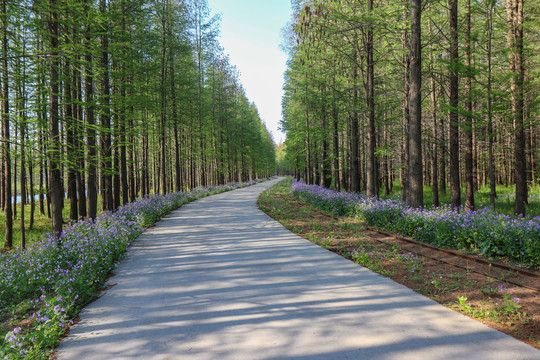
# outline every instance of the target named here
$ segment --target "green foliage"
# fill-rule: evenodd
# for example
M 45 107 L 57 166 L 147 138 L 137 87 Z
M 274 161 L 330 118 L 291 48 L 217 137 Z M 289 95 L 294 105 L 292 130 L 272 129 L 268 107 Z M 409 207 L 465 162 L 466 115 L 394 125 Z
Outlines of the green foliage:
M 459 296 L 457 298 L 459 303 L 454 307 L 464 313 L 475 318 L 482 319 L 489 319 L 501 322 L 504 321 L 510 326 L 515 323 L 526 322 L 530 320 L 526 313 L 519 311 L 521 308 L 520 299 L 511 295 L 501 284 L 499 287 L 499 294 L 501 300 L 493 302 L 495 304 L 480 304 L 475 306 L 470 303 L 467 303 L 467 297 Z M 490 296 L 497 295 L 494 291 Z
M 281 144 L 276 147 L 276 173 L 279 175 L 293 175 L 294 171 L 294 166 L 290 156 L 288 155 L 287 148 L 285 144 Z

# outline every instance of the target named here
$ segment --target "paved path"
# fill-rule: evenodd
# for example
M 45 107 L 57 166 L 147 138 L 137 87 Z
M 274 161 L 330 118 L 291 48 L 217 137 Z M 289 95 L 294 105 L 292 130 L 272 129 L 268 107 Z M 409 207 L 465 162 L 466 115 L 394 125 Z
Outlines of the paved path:
M 410 290 L 319 247 L 291 233 L 257 209 L 255 200 L 258 194 L 276 181 L 272 181 L 202 199 L 184 206 L 141 235 L 109 282 L 117 284 L 81 313 L 82 321 L 71 328 L 71 334 L 62 343 L 58 350 L 59 359 L 220 359 L 370 359 L 476 359 L 540 359 L 540 351 L 442 306 Z

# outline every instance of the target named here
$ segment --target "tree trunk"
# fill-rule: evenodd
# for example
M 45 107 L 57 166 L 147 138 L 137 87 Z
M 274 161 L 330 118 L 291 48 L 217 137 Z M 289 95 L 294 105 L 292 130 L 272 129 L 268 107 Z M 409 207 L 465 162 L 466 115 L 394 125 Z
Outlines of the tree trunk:
M 118 133 L 113 141 L 114 155 L 113 169 L 114 167 L 113 184 L 113 198 L 114 210 L 120 207 L 122 203 L 122 198 L 121 194 L 123 190 L 122 191 L 121 184 L 121 175 L 120 166 L 121 166 L 119 138 L 120 136 Z
M 376 147 L 375 124 L 375 116 L 374 75 L 374 66 L 373 49 L 374 45 L 373 32 L 373 26 L 370 24 L 367 31 L 366 48 L 367 73 L 366 104 L 368 113 L 367 130 L 367 151 L 366 174 L 366 195 L 369 197 L 378 197 L 377 171 L 375 151 Z M 373 9 L 373 0 L 368 0 L 368 10 L 370 13 Z
M 62 216 L 63 190 L 60 167 L 61 153 L 61 143 L 59 131 L 59 102 L 58 98 L 59 90 L 59 68 L 60 64 L 58 52 L 58 25 L 57 0 L 49 0 L 50 11 L 48 23 L 48 27 L 50 38 L 50 54 L 51 58 L 50 73 L 50 90 L 49 101 L 50 105 L 49 124 L 49 175 L 51 204 L 52 232 L 55 236 L 59 236 L 62 230 L 63 220 Z
M 25 159 L 26 161 L 25 142 L 25 136 L 26 119 L 24 114 L 21 114 L 25 111 L 23 110 L 21 112 L 20 134 L 21 144 L 20 148 L 21 166 L 20 174 L 21 192 L 21 200 L 20 223 L 20 249 L 24 250 L 26 246 L 25 217 L 26 191 L 26 166 Z M 25 95 L 23 91 L 21 109 L 25 108 Z
M 179 137 L 179 127 L 181 133 L 181 123 L 178 117 L 176 91 L 175 73 L 173 53 L 170 51 L 170 62 L 169 60 L 171 83 L 171 98 L 172 114 L 172 118 L 174 137 L 174 144 L 175 148 L 174 151 L 175 160 L 174 158 L 175 168 L 175 191 L 177 192 L 181 191 L 183 185 L 180 159 L 181 153 L 181 145 Z M 168 34 L 171 36 L 173 34 Z
M 64 97 L 63 101 L 65 106 L 65 113 L 66 133 L 68 168 L 67 179 L 68 185 L 67 194 L 70 201 L 70 220 L 77 220 L 78 216 L 78 203 L 77 194 L 76 171 L 75 167 L 76 163 L 76 158 L 75 125 L 75 120 L 73 114 L 73 105 L 71 76 L 71 67 L 69 61 L 64 61 L 64 76 L 66 80 L 64 83 Z
M 15 156 L 12 160 L 12 164 L 13 168 L 12 167 L 11 171 L 13 175 L 12 187 L 13 185 L 12 196 L 12 212 L 13 220 L 17 220 L 17 192 L 18 194 L 17 185 L 17 156 Z M 14 139 L 18 139 L 18 131 L 19 129 L 17 125 L 17 122 L 15 122 L 14 127 L 15 128 Z M 17 142 L 15 142 L 13 146 L 13 153 L 17 155 Z
M 203 128 L 203 101 L 202 97 L 203 93 L 203 81 L 204 73 L 203 75 L 202 50 L 203 52 L 202 45 L 203 42 L 202 33 L 203 26 L 202 21 L 202 10 L 200 6 L 197 7 L 197 25 L 196 23 L 197 31 L 197 53 L 198 75 L 198 119 L 199 141 L 200 167 L 200 185 L 205 186 L 207 185 L 207 181 L 205 151 Z
M 523 0 L 507 0 L 508 24 L 509 31 L 508 38 L 508 48 L 512 50 L 509 53 L 510 73 L 512 74 L 511 81 L 512 109 L 514 128 L 514 163 L 515 161 L 514 173 L 516 188 L 515 207 L 514 211 L 516 215 L 522 216 L 526 216 L 527 190 L 527 183 L 524 130 L 524 94 L 523 85 L 524 77 L 523 54 L 524 50 L 523 41 Z
M 439 190 L 442 195 L 446 195 L 447 189 L 447 172 L 446 161 L 448 154 L 448 146 L 447 137 L 448 133 L 446 130 L 446 122 L 444 117 L 440 115 L 439 120 L 440 138 L 439 145 L 440 153 L 443 154 L 443 158 L 439 162 Z M 443 98 L 444 88 L 443 90 L 442 85 L 439 90 L 440 92 L 439 98 Z
M 466 114 L 465 123 L 466 127 L 465 136 L 465 169 L 466 191 L 465 210 L 473 211 L 475 207 L 474 196 L 474 182 L 473 159 L 473 133 L 474 129 L 472 111 L 473 111 L 472 94 L 472 81 L 471 40 L 471 7 L 470 0 L 466 0 L 465 40 L 465 51 L 467 71 L 465 88 L 466 96 Z
M 410 60 L 407 50 L 409 46 L 409 37 L 407 28 L 405 28 L 402 35 L 403 61 L 403 106 L 402 110 L 403 114 L 403 135 L 401 161 L 401 183 L 403 192 L 402 199 L 407 202 L 409 202 L 409 193 L 410 185 L 409 172 L 410 168 L 409 164 L 410 146 L 409 124 L 410 122 L 410 84 L 409 80 L 410 72 Z M 404 12 L 404 22 L 407 17 L 405 10 Z M 406 10 L 405 2 L 404 4 L 404 9 Z
M 351 124 L 350 128 L 351 132 L 350 140 L 351 152 L 351 174 L 350 179 L 351 183 L 350 188 L 350 192 L 357 192 L 361 191 L 361 183 L 359 161 L 359 130 L 358 107 L 358 100 L 359 96 L 358 91 L 358 76 L 357 53 L 355 47 L 353 55 L 353 60 L 352 65 L 353 69 L 352 73 L 353 93 L 353 107 L 350 120 Z
M 421 122 L 422 115 L 421 102 L 421 84 L 422 80 L 421 67 L 422 63 L 421 56 L 421 0 L 411 0 L 411 25 L 410 48 L 410 105 L 409 140 L 409 203 L 411 207 L 418 208 L 423 207 L 423 176 L 422 171 Z
M 39 209 L 41 215 L 45 215 L 45 198 L 44 194 L 46 190 L 44 187 L 45 175 L 45 168 L 44 164 L 45 160 L 43 158 L 39 158 L 39 199 Z M 38 121 L 40 125 L 40 129 L 38 131 L 38 147 L 39 151 L 44 152 L 43 136 L 43 132 L 41 128 L 41 124 L 42 124 L 40 120 L 43 120 L 45 116 L 38 110 Z
M 108 19 L 103 19 L 101 30 L 101 85 L 100 104 L 101 110 L 100 118 L 101 126 L 101 134 L 100 138 L 101 146 L 101 166 L 102 186 L 101 190 L 102 196 L 102 209 L 106 211 L 111 211 L 114 209 L 113 188 L 113 176 L 112 155 L 111 123 L 110 106 L 110 92 L 109 69 L 109 45 L 108 30 L 109 26 Z M 102 16 L 107 17 L 107 8 L 105 0 L 100 0 L 100 11 Z
M 109 71 L 109 36 L 108 32 L 109 26 L 109 21 L 107 18 L 107 7 L 106 0 L 100 0 L 100 9 L 101 15 L 105 17 L 102 24 L 101 32 L 101 89 L 100 100 L 101 114 L 100 118 L 101 126 L 101 175 L 102 179 L 101 196 L 102 206 L 103 210 L 110 211 L 114 210 L 113 186 L 113 170 L 111 123 L 110 94 Z
M 310 121 L 308 93 L 308 83 L 307 74 L 306 72 L 305 97 L 305 113 L 306 135 L 305 139 L 306 153 L 305 151 L 306 157 L 306 170 L 305 168 L 306 173 L 304 181 L 308 184 L 313 184 L 312 175 L 311 169 L 312 169 L 311 141 L 310 132 Z
M 77 66 L 74 67 L 73 72 L 73 94 L 72 98 L 77 100 L 74 106 L 75 126 L 75 147 L 77 171 L 76 172 L 76 184 L 78 199 L 78 214 L 79 218 L 86 218 L 87 214 L 86 207 L 86 199 L 84 173 L 85 166 L 84 147 L 84 124 L 82 90 L 82 75 L 79 69 L 80 63 L 80 57 L 77 55 L 76 60 Z M 74 32 L 79 31 L 75 27 Z
M 10 149 L 9 100 L 8 65 L 8 40 L 7 36 L 8 30 L 6 0 L 2 1 L 2 59 L 2 74 L 1 89 L 2 107 L 1 111 L 2 125 L 3 171 L 2 178 L 3 202 L 6 221 L 5 228 L 5 237 L 4 248 L 11 248 L 13 245 L 13 219 L 11 199 L 11 164 Z
M 138 162 L 137 160 L 142 158 L 137 156 L 141 154 L 135 154 L 135 150 L 137 146 L 137 143 L 133 134 L 132 129 L 134 128 L 133 115 L 133 108 L 131 108 L 130 115 L 128 119 L 129 136 L 128 138 L 130 150 L 128 154 L 129 194 L 129 201 L 133 202 L 137 199 L 138 188 L 136 182 L 137 177 L 135 173 L 136 171 L 135 166 L 136 162 L 140 167 L 140 159 Z
M 434 207 L 439 207 L 440 205 L 439 195 L 438 174 L 438 142 L 437 105 L 437 100 L 436 93 L 437 89 L 436 84 L 434 71 L 432 68 L 431 75 L 431 103 L 432 125 L 433 126 L 432 133 L 433 138 L 432 151 L 432 182 L 433 204 Z M 431 66 L 434 66 L 433 50 L 430 47 L 430 60 Z M 428 22 L 428 27 L 430 35 L 432 32 L 432 25 L 431 18 Z
M 127 168 L 126 139 L 127 139 L 126 132 L 127 100 L 127 92 L 126 88 L 127 84 L 127 76 L 124 74 L 128 71 L 126 61 L 121 61 L 127 69 L 124 69 L 120 81 L 120 97 L 122 100 L 120 104 L 119 127 L 120 145 L 119 143 L 120 161 L 120 180 L 121 182 L 120 187 L 122 194 L 122 205 L 129 203 L 129 185 Z M 122 36 L 127 37 L 126 22 L 126 8 L 125 10 L 126 1 L 121 1 L 121 20 Z M 122 54 L 126 59 L 128 56 L 126 46 L 122 45 Z
M 333 108 L 332 112 L 333 116 L 333 168 L 334 186 L 337 191 L 341 190 L 341 185 L 339 159 L 339 137 L 338 124 L 339 118 L 335 95 L 334 95 L 333 104 Z
M 28 230 L 29 231 L 33 229 L 35 214 L 35 202 L 34 181 L 34 166 L 32 158 L 29 155 L 28 167 L 29 173 L 30 205 L 30 217 L 29 221 Z
M 161 132 L 160 141 L 160 149 L 161 153 L 160 158 L 161 191 L 163 194 L 167 193 L 166 159 L 166 126 L 167 116 L 166 112 L 167 106 L 167 95 L 166 82 L 167 76 L 166 67 L 167 41 L 166 33 L 167 35 L 166 22 L 166 16 L 165 1 L 162 4 L 162 16 L 161 21 L 162 29 L 161 64 L 161 70 L 160 77 L 161 81 L 160 108 L 160 114 L 161 118 L 160 125 Z
M 321 93 L 322 109 L 321 108 L 322 113 L 321 117 L 322 125 L 322 169 L 321 173 L 322 179 L 322 186 L 330 189 L 331 183 L 331 160 L 328 153 L 328 149 L 327 124 L 326 96 L 326 90 L 323 86 Z
M 460 166 L 459 165 L 459 119 L 458 98 L 459 94 L 458 71 L 459 58 L 458 53 L 458 0 L 448 0 L 449 10 L 450 38 L 450 52 L 449 56 L 450 60 L 449 79 L 449 102 L 450 110 L 449 114 L 450 130 L 450 182 L 451 204 L 451 208 L 457 208 L 461 206 Z
M 96 139 L 94 107 L 93 78 L 93 62 L 91 44 L 91 20 L 85 26 L 85 111 L 87 142 L 87 162 L 88 166 L 87 171 L 87 215 L 89 219 L 94 219 L 97 215 L 97 162 Z M 89 12 L 93 0 L 85 0 L 85 12 Z

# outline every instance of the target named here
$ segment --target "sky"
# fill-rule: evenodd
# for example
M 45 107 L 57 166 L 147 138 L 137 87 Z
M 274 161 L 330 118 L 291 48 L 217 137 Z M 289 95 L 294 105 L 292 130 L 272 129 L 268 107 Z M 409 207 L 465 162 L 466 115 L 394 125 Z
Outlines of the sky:
M 249 101 L 256 104 L 261 118 L 272 135 L 276 144 L 282 143 L 286 136 L 278 130 L 281 117 L 281 101 L 283 93 L 283 74 L 286 69 L 287 54 L 280 50 L 281 38 L 281 29 L 289 22 L 291 15 L 291 0 L 208 0 L 208 5 L 212 15 L 221 14 L 221 21 L 219 42 L 224 49 L 224 53 L 229 55 L 231 65 L 235 65 L 240 73 L 240 80 L 245 90 Z

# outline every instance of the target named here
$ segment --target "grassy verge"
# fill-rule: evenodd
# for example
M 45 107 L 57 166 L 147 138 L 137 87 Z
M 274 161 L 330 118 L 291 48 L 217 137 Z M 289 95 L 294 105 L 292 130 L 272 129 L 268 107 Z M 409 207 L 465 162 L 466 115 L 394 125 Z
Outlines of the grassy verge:
M 46 233 L 51 231 L 52 222 L 50 218 L 43 214 L 40 214 L 38 201 L 36 202 L 35 207 L 34 223 L 31 230 L 29 227 L 31 204 L 25 205 L 25 230 L 26 244 L 30 245 L 35 243 L 42 239 Z M 17 209 L 16 218 L 13 219 L 13 248 L 20 248 L 20 235 L 21 237 L 20 227 L 21 203 L 17 203 Z M 5 227 L 6 221 L 5 214 L 2 210 L 0 213 L 0 248 L 3 248 L 5 241 Z M 70 206 L 68 201 L 66 201 L 66 206 L 63 210 L 63 218 L 68 220 L 69 216 Z
M 315 211 L 292 196 L 289 180 L 279 183 L 259 196 L 259 207 L 290 230 L 323 247 L 387 277 L 437 301 L 442 304 L 540 349 L 540 299 L 537 293 L 445 264 L 421 257 L 409 250 L 402 249 L 399 244 L 390 241 L 384 244 L 376 240 L 378 236 L 366 230 L 360 223 L 347 219 L 340 221 Z M 498 274 L 503 277 L 511 277 L 515 274 Z

